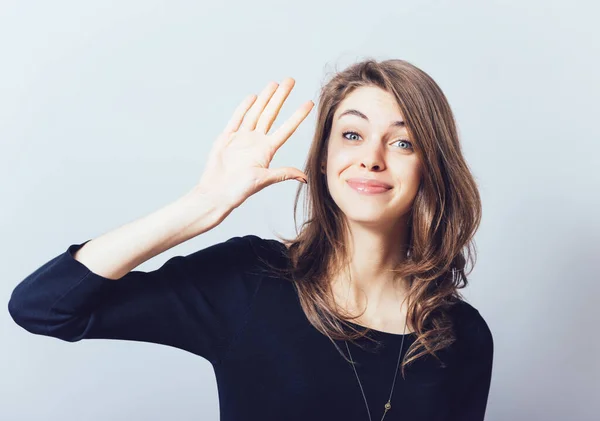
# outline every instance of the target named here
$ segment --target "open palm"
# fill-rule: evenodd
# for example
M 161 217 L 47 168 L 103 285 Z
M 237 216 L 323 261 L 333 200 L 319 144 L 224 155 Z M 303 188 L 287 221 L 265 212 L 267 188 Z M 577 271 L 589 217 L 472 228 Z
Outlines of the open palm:
M 197 187 L 200 191 L 222 197 L 231 207 L 237 207 L 253 194 L 272 184 L 291 179 L 306 181 L 306 175 L 295 167 L 268 168 L 276 152 L 294 132 L 315 105 L 312 101 L 306 102 L 272 134 L 267 134 L 295 83 L 294 79 L 286 78 L 280 85 L 271 81 L 258 96 L 250 94 L 237 108 L 224 130 L 218 137 L 211 149 L 206 167 Z

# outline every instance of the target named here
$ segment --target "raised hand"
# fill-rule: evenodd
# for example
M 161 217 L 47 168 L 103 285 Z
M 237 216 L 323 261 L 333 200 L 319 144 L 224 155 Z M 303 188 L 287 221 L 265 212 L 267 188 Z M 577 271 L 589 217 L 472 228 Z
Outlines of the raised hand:
M 295 167 L 268 168 L 275 153 L 293 133 L 310 112 L 314 105 L 312 101 L 306 102 L 286 121 L 273 133 L 268 133 L 282 106 L 295 84 L 294 78 L 286 78 L 280 85 L 271 81 L 256 98 L 254 94 L 245 98 L 237 108 L 224 130 L 217 138 L 209 154 L 208 162 L 199 182 L 195 189 L 200 192 L 207 193 L 222 199 L 233 208 L 237 207 L 253 194 L 272 184 L 291 179 L 306 182 L 306 175 Z

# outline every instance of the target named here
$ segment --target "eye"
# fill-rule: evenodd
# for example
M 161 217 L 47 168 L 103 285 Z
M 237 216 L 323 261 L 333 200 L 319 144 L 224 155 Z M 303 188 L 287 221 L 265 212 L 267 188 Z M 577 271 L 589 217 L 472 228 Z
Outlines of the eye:
M 342 133 L 343 137 L 349 140 L 352 140 L 350 139 L 349 139 L 345 136 L 348 134 L 359 136 L 359 134 L 353 131 L 347 131 Z
M 395 142 L 395 143 L 399 142 L 404 143 L 410 145 L 406 148 L 400 148 L 403 149 L 413 149 L 412 143 L 406 140 L 401 139 Z
M 401 139 L 398 140 L 393 143 L 399 143 L 397 142 L 404 143 L 410 146 L 407 147 L 400 147 L 400 149 L 413 149 L 413 146 L 411 142 L 407 140 Z M 360 136 L 357 132 L 353 131 L 346 131 L 342 133 L 343 137 L 348 140 L 353 140 L 355 139 L 350 139 L 345 135 L 351 135 Z

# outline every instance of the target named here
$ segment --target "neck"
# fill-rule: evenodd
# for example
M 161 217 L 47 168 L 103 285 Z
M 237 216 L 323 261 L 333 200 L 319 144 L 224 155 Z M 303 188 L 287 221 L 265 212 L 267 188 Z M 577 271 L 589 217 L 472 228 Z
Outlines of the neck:
M 354 316 L 363 313 L 362 319 L 377 322 L 389 318 L 391 314 L 398 313 L 408 290 L 408 282 L 404 279 L 399 279 L 391 270 L 405 259 L 408 228 L 405 216 L 392 227 L 388 226 L 384 229 L 367 226 L 348 220 L 348 230 L 345 237 L 347 248 L 349 266 L 334 278 L 331 285 L 337 304 Z

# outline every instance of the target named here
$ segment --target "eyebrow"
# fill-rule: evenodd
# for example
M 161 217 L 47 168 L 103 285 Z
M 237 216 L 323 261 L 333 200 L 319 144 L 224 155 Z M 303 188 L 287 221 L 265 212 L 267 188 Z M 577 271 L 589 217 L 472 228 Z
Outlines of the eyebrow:
M 348 109 L 343 112 L 339 115 L 338 120 L 344 116 L 347 115 L 354 115 L 359 117 L 367 121 L 369 121 L 368 117 L 363 113 L 355 109 Z M 390 127 L 405 127 L 405 122 L 400 120 L 400 121 L 391 122 Z

